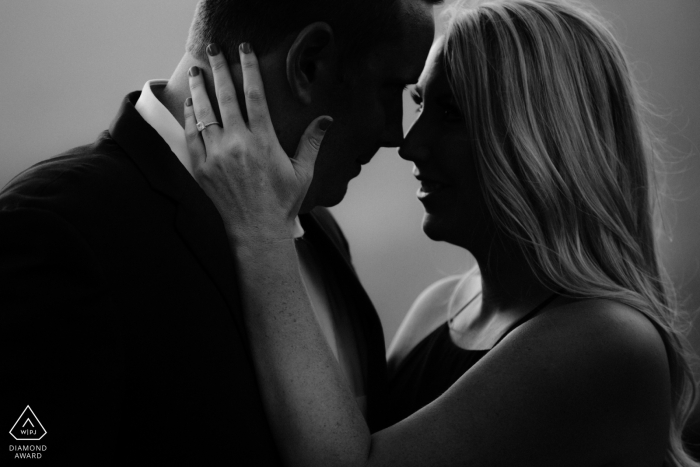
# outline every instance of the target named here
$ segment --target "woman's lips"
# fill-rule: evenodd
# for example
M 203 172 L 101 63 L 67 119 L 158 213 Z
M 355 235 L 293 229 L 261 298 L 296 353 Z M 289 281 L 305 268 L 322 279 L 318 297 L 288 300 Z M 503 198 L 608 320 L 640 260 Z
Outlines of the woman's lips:
M 443 190 L 447 185 L 436 178 L 432 178 L 430 174 L 423 171 L 418 167 L 414 165 L 413 174 L 417 180 L 421 183 L 421 185 L 417 193 L 419 200 L 422 200 Z
M 440 191 L 447 186 L 443 183 L 432 180 L 426 179 L 419 179 L 421 185 L 417 193 L 418 198 L 422 199 L 434 194 Z

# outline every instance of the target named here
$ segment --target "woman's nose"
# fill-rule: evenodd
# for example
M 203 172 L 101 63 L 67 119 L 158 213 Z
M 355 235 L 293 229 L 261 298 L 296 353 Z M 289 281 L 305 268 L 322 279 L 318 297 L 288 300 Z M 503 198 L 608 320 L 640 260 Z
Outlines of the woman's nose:
M 405 136 L 398 152 L 401 157 L 406 160 L 415 162 L 417 160 L 424 159 L 427 155 L 427 146 L 424 144 L 425 140 L 422 134 L 422 127 L 419 117 L 413 124 Z

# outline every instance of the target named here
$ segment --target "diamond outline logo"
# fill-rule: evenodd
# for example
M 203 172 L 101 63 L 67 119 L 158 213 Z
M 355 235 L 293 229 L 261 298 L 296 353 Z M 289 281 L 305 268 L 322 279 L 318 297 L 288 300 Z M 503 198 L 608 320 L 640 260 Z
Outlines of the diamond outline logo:
M 20 441 L 39 441 L 45 436 L 47 432 L 29 405 L 25 409 L 14 424 L 9 432 L 15 440 Z M 42 433 L 41 436 L 32 438 L 17 438 L 13 432 L 18 423 L 25 417 L 27 410 L 29 411 L 43 431 L 43 435 Z M 27 417 L 27 421 L 34 427 L 28 415 Z M 26 420 L 22 427 L 27 424 Z

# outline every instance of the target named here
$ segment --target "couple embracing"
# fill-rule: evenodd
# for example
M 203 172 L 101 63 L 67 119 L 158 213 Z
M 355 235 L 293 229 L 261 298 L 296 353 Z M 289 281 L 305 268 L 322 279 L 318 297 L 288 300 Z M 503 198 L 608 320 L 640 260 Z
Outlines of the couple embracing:
M 503 0 L 453 7 L 446 35 L 433 41 L 433 3 L 425 0 L 375 1 L 290 1 L 202 0 L 198 4 L 185 55 L 169 81 L 149 81 L 142 91 L 128 95 L 112 125 L 96 142 L 41 163 L 15 178 L 0 194 L 4 341 L 17 344 L 22 329 L 33 328 L 32 350 L 5 363 L 14 374 L 8 406 L 30 405 L 54 427 L 56 461 L 85 449 L 99 464 L 368 465 L 698 466 L 685 452 L 679 437 L 696 395 L 673 299 L 657 256 L 653 230 L 655 145 L 644 120 L 644 107 L 618 43 L 598 17 L 575 3 L 550 0 Z M 325 207 L 340 203 L 349 183 L 380 147 L 397 147 L 422 185 L 417 196 L 425 209 L 423 231 L 432 239 L 463 247 L 475 256 L 479 268 L 434 284 L 417 298 L 385 355 L 380 321 L 352 269 L 346 240 Z M 415 82 L 412 94 L 421 111 L 407 135 L 401 129 L 403 88 Z M 84 430 L 90 420 L 100 420 L 101 431 Z

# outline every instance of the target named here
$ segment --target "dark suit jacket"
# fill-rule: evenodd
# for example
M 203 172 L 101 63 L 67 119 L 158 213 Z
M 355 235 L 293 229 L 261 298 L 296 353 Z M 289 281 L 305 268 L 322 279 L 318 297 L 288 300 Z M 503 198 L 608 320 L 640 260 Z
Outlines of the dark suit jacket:
M 61 460 L 74 464 L 103 465 L 108 462 L 209 465 L 279 465 L 279 461 L 258 389 L 241 314 L 234 265 L 220 216 L 211 202 L 152 127 L 134 109 L 139 92 L 128 95 L 111 126 L 94 144 L 80 147 L 32 167 L 10 182 L 0 195 L 0 314 L 3 346 L 2 363 L 4 377 L 1 421 L 8 431 L 28 404 L 48 433 L 36 444 L 47 445 L 42 461 Z M 343 297 L 356 311 L 352 318 L 367 373 L 370 417 L 376 410 L 385 372 L 384 343 L 380 322 L 350 263 L 347 241 L 327 210 L 319 209 L 301 218 L 307 235 L 326 261 L 324 266 L 343 292 Z M 10 444 L 25 444 L 8 436 Z

